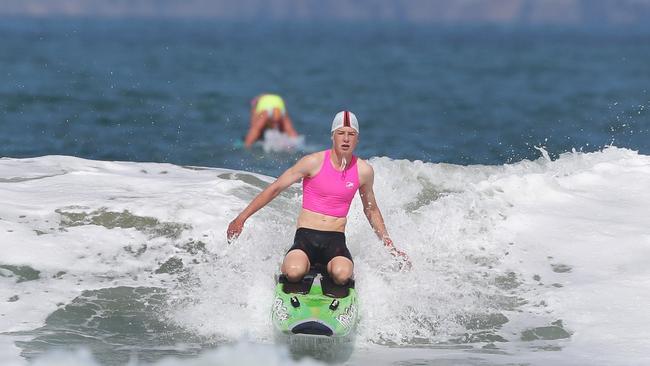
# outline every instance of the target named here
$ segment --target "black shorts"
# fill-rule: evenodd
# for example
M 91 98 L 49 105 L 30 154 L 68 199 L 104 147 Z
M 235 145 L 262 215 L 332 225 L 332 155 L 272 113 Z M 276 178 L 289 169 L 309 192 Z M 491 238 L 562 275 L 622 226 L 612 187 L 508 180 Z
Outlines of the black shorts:
M 352 260 L 351 255 L 346 245 L 345 234 L 341 232 L 329 231 L 322 231 L 305 228 L 298 228 L 296 232 L 293 245 L 288 252 L 295 249 L 299 249 L 306 253 L 312 266 L 318 265 L 327 266 L 330 260 L 337 256 L 342 256 Z

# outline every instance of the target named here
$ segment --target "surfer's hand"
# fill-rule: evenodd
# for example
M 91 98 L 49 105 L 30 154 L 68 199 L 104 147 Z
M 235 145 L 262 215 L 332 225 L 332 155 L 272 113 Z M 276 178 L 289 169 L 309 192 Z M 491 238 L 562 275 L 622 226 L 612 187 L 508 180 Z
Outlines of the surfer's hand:
M 228 243 L 230 243 L 236 239 L 241 233 L 243 229 L 244 221 L 243 221 L 238 218 L 236 218 L 232 221 L 231 221 L 228 227 L 227 232 L 227 237 Z
M 384 243 L 389 249 L 390 253 L 398 259 L 399 261 L 398 265 L 400 270 L 411 270 L 412 264 L 407 254 L 404 252 L 396 248 L 390 238 L 387 237 L 383 239 Z
M 411 261 L 406 253 L 394 247 L 393 247 L 391 251 L 391 254 L 395 256 L 399 261 L 398 265 L 400 270 L 405 270 L 407 271 L 411 269 L 412 265 Z

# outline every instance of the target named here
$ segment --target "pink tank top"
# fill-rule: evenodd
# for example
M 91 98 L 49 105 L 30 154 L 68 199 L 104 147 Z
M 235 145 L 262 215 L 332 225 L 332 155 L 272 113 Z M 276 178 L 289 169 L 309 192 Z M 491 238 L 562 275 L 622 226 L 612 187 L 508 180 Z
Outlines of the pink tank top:
M 357 167 L 357 157 L 353 156 L 351 162 L 344 171 L 338 171 L 332 165 L 330 158 L 331 150 L 326 150 L 322 166 L 319 172 L 313 177 L 307 177 L 303 179 L 303 200 L 302 207 L 310 211 L 334 217 L 347 217 L 352 200 L 359 187 L 359 179 Z

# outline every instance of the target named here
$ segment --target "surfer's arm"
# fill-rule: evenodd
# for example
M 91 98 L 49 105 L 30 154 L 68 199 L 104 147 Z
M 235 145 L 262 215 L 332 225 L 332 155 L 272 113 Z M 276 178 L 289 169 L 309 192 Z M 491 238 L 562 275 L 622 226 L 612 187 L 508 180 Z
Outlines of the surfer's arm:
M 377 205 L 373 188 L 374 180 L 374 172 L 371 166 L 364 162 L 360 165 L 361 183 L 359 190 L 360 196 L 363 206 L 365 214 L 371 226 L 379 238 L 394 256 L 403 258 L 406 262 L 410 264 L 408 257 L 404 252 L 396 248 L 387 231 L 381 211 Z
M 228 240 L 234 239 L 241 233 L 245 221 L 256 212 L 265 206 L 284 190 L 291 185 L 309 174 L 318 163 L 315 159 L 314 154 L 302 158 L 295 165 L 288 169 L 279 177 L 254 198 L 250 203 L 229 225 L 227 231 L 227 236 Z
M 360 186 L 359 189 L 360 196 L 362 201 L 365 215 L 374 231 L 380 240 L 382 240 L 386 246 L 391 247 L 392 243 L 384 222 L 383 217 L 379 208 L 377 205 L 372 185 L 372 177 L 370 177 L 370 181 Z
M 282 118 L 282 122 L 283 126 L 282 128 L 284 133 L 292 137 L 297 137 L 298 133 L 297 132 L 293 126 L 291 119 L 288 114 L 284 114 L 286 115 Z
M 253 112 L 251 115 L 250 128 L 244 140 L 244 144 L 247 149 L 256 141 L 261 137 L 264 128 L 266 117 L 267 116 L 265 112 L 261 113 L 255 114 Z

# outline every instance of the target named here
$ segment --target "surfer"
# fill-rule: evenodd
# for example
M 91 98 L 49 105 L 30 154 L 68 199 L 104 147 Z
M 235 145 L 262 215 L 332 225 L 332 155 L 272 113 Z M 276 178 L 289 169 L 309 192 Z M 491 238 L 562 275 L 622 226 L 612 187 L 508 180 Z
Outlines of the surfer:
M 380 210 L 376 202 L 373 189 L 374 175 L 373 169 L 367 162 L 352 154 L 358 143 L 359 125 L 356 116 L 350 111 L 341 111 L 334 117 L 331 128 L 332 149 L 310 154 L 302 158 L 253 199 L 250 203 L 229 225 L 227 231 L 227 240 L 233 240 L 241 233 L 245 222 L 248 218 L 271 201 L 286 188 L 302 179 L 303 183 L 303 197 L 302 208 L 297 220 L 297 228 L 293 245 L 286 254 L 280 271 L 292 282 L 300 281 L 309 271 L 311 266 L 317 264 L 325 266 L 330 276 L 339 285 L 345 284 L 353 276 L 353 260 L 346 245 L 345 232 L 347 217 L 351 202 L 358 189 L 365 214 L 371 226 L 386 248 L 395 256 L 403 260 L 406 266 L 411 266 L 407 254 L 395 247 L 388 233 Z
M 298 135 L 286 110 L 284 101 L 280 96 L 273 94 L 263 94 L 258 96 L 251 101 L 250 124 L 249 130 L 244 140 L 245 147 L 248 148 L 256 141 L 264 138 L 264 132 L 268 129 L 276 129 L 291 137 L 297 137 Z

